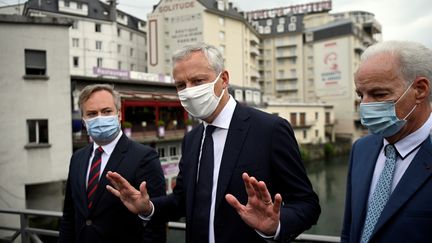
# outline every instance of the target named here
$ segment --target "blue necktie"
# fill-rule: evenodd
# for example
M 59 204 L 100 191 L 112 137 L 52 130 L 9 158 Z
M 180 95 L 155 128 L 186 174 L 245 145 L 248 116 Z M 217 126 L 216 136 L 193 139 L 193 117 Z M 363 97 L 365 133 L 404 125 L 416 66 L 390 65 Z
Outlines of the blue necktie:
M 374 191 L 370 199 L 363 231 L 362 235 L 361 242 L 364 243 L 368 242 L 374 230 L 376 224 L 390 196 L 391 192 L 391 188 L 396 162 L 396 151 L 394 145 L 390 144 L 385 147 L 385 152 L 386 158 L 385 165 L 381 173 Z
M 209 124 L 206 128 L 204 141 L 202 146 L 202 150 L 199 167 L 198 179 L 195 188 L 194 206 L 192 220 L 191 219 L 192 227 L 192 242 L 204 243 L 209 241 L 209 223 L 210 211 L 212 196 L 213 177 L 214 165 L 214 155 L 212 134 L 216 127 Z

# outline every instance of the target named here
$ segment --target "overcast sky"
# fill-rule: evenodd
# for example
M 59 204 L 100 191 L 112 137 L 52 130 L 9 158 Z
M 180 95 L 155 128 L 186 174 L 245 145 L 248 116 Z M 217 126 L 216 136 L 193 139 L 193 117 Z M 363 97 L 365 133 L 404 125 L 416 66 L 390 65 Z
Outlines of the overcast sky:
M 373 13 L 382 26 L 383 36 L 383 40 L 406 40 L 417 41 L 432 49 L 432 0 L 333 0 L 333 13 L 342 11 L 357 10 L 367 11 Z M 244 11 L 273 8 L 298 4 L 314 2 L 320 0 L 311 0 L 307 1 L 303 0 L 233 0 L 232 2 Z M 146 15 L 152 11 L 152 6 L 160 1 L 158 0 L 117 0 L 119 3 L 119 8 L 124 11 L 142 19 L 146 19 Z M 21 2 L 25 0 L 0 0 L 0 6 Z

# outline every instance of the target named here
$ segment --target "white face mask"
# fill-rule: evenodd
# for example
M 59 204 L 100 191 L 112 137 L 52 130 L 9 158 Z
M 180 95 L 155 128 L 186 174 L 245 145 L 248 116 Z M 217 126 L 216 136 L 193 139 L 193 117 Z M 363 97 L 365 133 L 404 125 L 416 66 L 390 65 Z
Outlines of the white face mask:
M 178 92 L 178 96 L 180 100 L 182 105 L 186 110 L 189 114 L 196 118 L 204 119 L 210 116 L 216 109 L 220 101 L 223 96 L 225 89 L 223 89 L 219 98 L 214 92 L 214 87 L 219 78 L 221 74 L 220 72 L 219 74 L 213 82 L 208 83 L 199 85 L 194 87 L 186 88 Z

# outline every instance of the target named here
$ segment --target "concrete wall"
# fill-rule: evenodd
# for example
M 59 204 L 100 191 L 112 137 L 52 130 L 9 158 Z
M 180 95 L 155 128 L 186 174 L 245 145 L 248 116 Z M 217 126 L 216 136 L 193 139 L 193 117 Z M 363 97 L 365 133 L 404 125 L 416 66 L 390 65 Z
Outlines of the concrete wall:
M 69 68 L 69 38 L 67 26 L 45 25 L 11 24 L 0 22 L 0 51 L 1 55 L 0 62 L 0 133 L 3 137 L 0 141 L 0 199 L 0 208 L 26 208 L 25 185 L 65 180 L 67 176 L 69 160 L 72 152 L 71 127 L 71 98 Z M 24 79 L 25 69 L 24 49 L 46 50 L 47 80 L 39 79 Z M 27 119 L 48 119 L 49 146 L 28 148 L 28 136 Z M 0 220 L 1 226 L 18 222 L 2 216 Z

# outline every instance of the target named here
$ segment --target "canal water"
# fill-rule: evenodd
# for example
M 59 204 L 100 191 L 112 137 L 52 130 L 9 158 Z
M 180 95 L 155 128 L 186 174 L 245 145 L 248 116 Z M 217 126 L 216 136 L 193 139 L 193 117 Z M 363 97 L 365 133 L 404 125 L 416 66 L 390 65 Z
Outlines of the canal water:
M 343 220 L 345 196 L 346 192 L 346 180 L 349 156 L 344 156 L 336 157 L 326 160 L 312 161 L 305 163 L 307 172 L 315 191 L 319 197 L 321 208 L 321 214 L 317 224 L 305 233 L 336 236 L 340 236 L 341 228 Z
M 340 236 L 344 210 L 346 179 L 348 164 L 348 155 L 331 158 L 327 160 L 319 160 L 306 162 L 305 165 L 307 172 L 316 193 L 318 194 L 322 211 L 318 223 L 305 233 L 312 234 L 316 234 L 334 236 Z M 169 230 L 168 235 L 167 243 L 178 243 L 185 241 L 184 231 L 178 230 Z

